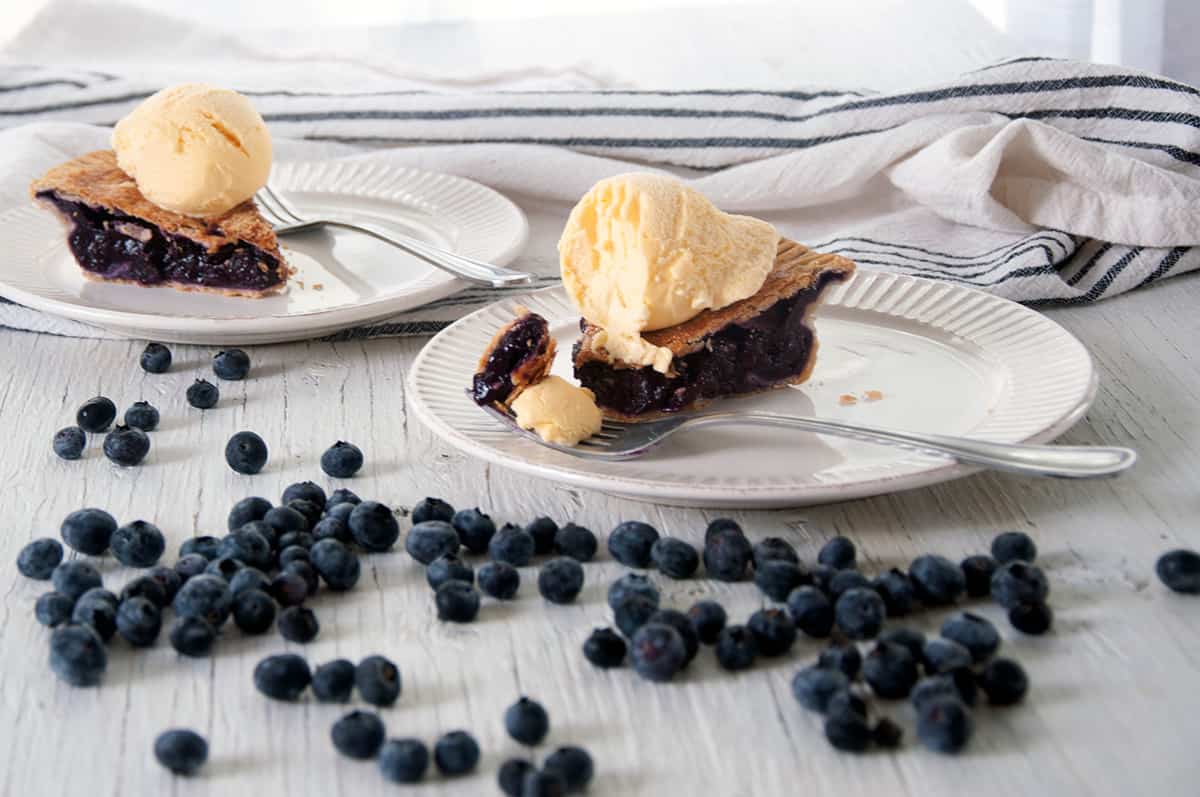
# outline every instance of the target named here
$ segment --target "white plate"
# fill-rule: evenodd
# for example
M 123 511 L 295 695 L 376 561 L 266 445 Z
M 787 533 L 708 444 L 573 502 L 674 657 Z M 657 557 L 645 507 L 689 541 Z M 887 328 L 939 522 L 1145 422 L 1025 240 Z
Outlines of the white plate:
M 850 282 L 833 288 L 815 317 L 821 347 L 813 377 L 806 385 L 722 402 L 722 409 L 762 410 L 864 422 L 871 425 L 1011 442 L 1050 440 L 1074 424 L 1089 406 L 1097 388 L 1090 355 L 1079 341 L 1046 317 L 1010 301 L 945 282 L 860 270 Z M 422 350 L 409 375 L 410 407 L 438 436 L 467 453 L 525 473 L 640 500 L 679 505 L 725 507 L 786 507 L 842 500 L 912 488 L 956 478 L 977 471 L 942 458 L 876 445 L 785 430 L 735 426 L 681 433 L 636 461 L 600 462 L 570 457 L 509 433 L 464 395 L 480 354 L 496 329 L 512 317 L 513 306 L 523 304 L 547 318 L 559 346 L 554 371 L 570 379 L 570 350 L 578 334 L 578 314 L 559 287 L 491 304 L 442 331 Z M 861 400 L 868 390 L 882 392 L 880 401 Z M 843 395 L 859 396 L 857 404 L 842 404 Z
M 346 231 L 316 231 L 280 239 L 286 259 L 298 271 L 284 295 L 257 300 L 184 293 L 169 289 L 105 284 L 85 280 L 67 248 L 62 227 L 52 214 L 39 208 L 21 207 L 0 215 L 0 237 L 5 243 L 5 256 L 0 262 L 0 295 L 32 308 L 95 325 L 129 337 L 212 345 L 266 343 L 311 338 L 416 308 L 460 290 L 466 284 L 427 264 L 368 236 Z M 359 160 L 350 162 L 279 163 L 271 178 L 301 212 L 360 217 L 459 253 L 502 265 L 514 259 L 526 241 L 529 227 L 521 210 L 498 192 L 463 178 Z

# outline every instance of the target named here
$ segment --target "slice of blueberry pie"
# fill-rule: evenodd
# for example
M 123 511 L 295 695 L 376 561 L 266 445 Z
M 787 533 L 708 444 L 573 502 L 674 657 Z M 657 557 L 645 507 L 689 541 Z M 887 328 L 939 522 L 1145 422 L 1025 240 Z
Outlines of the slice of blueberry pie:
M 818 343 L 809 318 L 827 288 L 850 277 L 855 268 L 853 262 L 837 255 L 818 253 L 788 239 L 780 240 L 774 265 L 756 294 L 721 308 L 705 310 L 689 320 L 667 328 L 641 333 L 647 343 L 668 349 L 673 356 L 670 369 L 664 374 L 647 365 L 634 365 L 617 360 L 602 346 L 603 330 L 581 319 L 582 336 L 573 350 L 574 373 L 580 384 L 594 393 L 596 401 L 606 416 L 628 421 L 644 420 L 697 407 L 713 399 L 761 391 L 806 381 L 815 364 Z
M 556 345 L 545 318 L 522 307 L 518 309 L 517 316 L 495 334 L 482 355 L 473 378 L 471 391 L 473 400 L 480 405 L 496 403 L 508 405 L 526 388 L 542 380 L 550 370 L 555 357 Z
M 278 293 L 285 287 L 290 271 L 282 256 L 272 227 L 261 217 L 250 199 L 219 215 L 200 219 L 166 210 L 144 198 L 133 179 L 119 168 L 113 150 L 91 152 L 56 166 L 30 186 L 35 201 L 54 212 L 66 223 L 68 245 L 87 279 L 145 286 L 165 286 L 181 290 L 256 298 Z

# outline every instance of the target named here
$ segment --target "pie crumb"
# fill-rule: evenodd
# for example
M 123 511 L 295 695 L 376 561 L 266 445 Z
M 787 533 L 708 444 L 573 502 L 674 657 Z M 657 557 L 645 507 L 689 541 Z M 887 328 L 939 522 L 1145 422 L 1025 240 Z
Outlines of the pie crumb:
M 314 291 L 322 291 L 324 287 L 323 283 L 314 283 L 312 287 Z
M 864 399 L 869 402 L 872 402 L 882 400 L 884 396 L 882 392 L 878 390 L 869 390 L 864 393 Z
M 305 282 L 297 279 L 296 283 L 299 287 L 301 289 L 305 289 Z
M 857 399 L 854 395 L 848 394 L 843 394 L 839 397 L 838 401 L 841 406 L 847 406 L 857 404 Z

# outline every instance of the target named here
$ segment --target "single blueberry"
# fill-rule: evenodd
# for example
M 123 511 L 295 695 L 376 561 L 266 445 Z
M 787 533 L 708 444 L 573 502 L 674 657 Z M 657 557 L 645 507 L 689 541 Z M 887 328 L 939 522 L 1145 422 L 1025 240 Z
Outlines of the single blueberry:
M 313 673 L 311 687 L 314 696 L 320 702 L 347 702 L 350 698 L 354 689 L 356 670 L 354 663 L 346 659 L 337 659 L 318 666 Z
M 757 586 L 770 600 L 778 602 L 785 602 L 793 590 L 807 583 L 809 579 L 807 572 L 798 564 L 782 559 L 765 560 L 760 566 L 756 566 L 754 578 Z
M 686 646 L 683 638 L 677 630 L 671 626 L 661 623 L 647 623 L 638 628 L 633 636 L 630 649 L 631 662 L 635 671 L 644 678 L 653 681 L 669 681 L 684 667 L 688 659 Z
M 496 526 L 492 519 L 477 508 L 460 510 L 453 515 L 450 522 L 457 534 L 460 542 L 465 547 L 473 554 L 481 555 L 487 552 L 489 543 L 496 531 Z
M 973 723 L 969 709 L 962 701 L 951 697 L 941 697 L 926 701 L 918 711 L 917 726 L 917 738 L 928 748 L 937 752 L 952 754 L 957 753 L 965 747 L 973 732 Z
M 841 670 L 823 668 L 813 665 L 797 671 L 791 683 L 793 696 L 805 708 L 820 713 L 825 712 L 832 697 L 839 692 L 850 690 L 850 681 Z
M 626 521 L 615 527 L 608 537 L 608 549 L 613 558 L 626 566 L 644 569 L 650 567 L 652 562 L 651 555 L 652 546 L 659 537 L 658 531 L 647 523 L 636 521 Z
M 624 661 L 627 650 L 627 645 L 621 636 L 609 628 L 596 628 L 583 643 L 583 652 L 586 659 L 595 666 L 605 669 L 620 666 Z
M 752 545 L 741 531 L 730 528 L 713 534 L 707 537 L 703 553 L 703 560 L 708 574 L 718 580 L 730 582 L 740 581 L 744 579 L 753 555 Z
M 253 635 L 265 633 L 275 621 L 277 610 L 276 603 L 267 592 L 261 589 L 256 588 L 241 592 L 233 598 L 232 613 L 235 625 L 244 633 Z
M 280 612 L 277 619 L 277 628 L 281 636 L 286 640 L 302 644 L 306 644 L 316 638 L 319 632 L 319 624 L 314 611 L 303 606 L 289 606 Z
M 219 389 L 214 385 L 203 379 L 198 379 L 186 390 L 186 401 L 194 408 L 205 410 L 215 407 L 219 400 L 220 394 Z
M 172 623 L 168 632 L 168 638 L 173 648 L 180 654 L 191 657 L 203 657 L 209 655 L 216 639 L 216 631 L 212 625 L 200 617 L 196 616 L 178 616 Z
M 715 645 L 715 655 L 719 665 L 723 668 L 730 671 L 738 671 L 748 669 L 753 665 L 758 653 L 757 641 L 755 635 L 745 625 L 727 625 L 718 633 Z
M 450 580 L 458 580 L 474 585 L 475 577 L 474 570 L 469 563 L 464 561 L 454 554 L 447 554 L 439 557 L 429 564 L 426 570 L 426 579 L 431 588 L 435 590 L 443 583 Z
M 917 661 L 904 645 L 879 641 L 864 659 L 862 671 L 864 678 L 878 696 L 885 699 L 900 699 L 908 696 L 919 677 Z
M 753 562 L 756 569 L 760 568 L 766 563 L 772 561 L 784 561 L 797 565 L 801 564 L 795 548 L 787 541 L 778 537 L 767 537 L 754 544 L 752 550 Z
M 69 620 L 74 604 L 72 599 L 56 591 L 52 591 L 41 594 L 35 604 L 35 617 L 40 624 L 52 628 L 61 625 Z
M 886 607 L 881 597 L 869 588 L 852 588 L 843 593 L 837 600 L 834 608 L 836 625 L 849 639 L 857 640 L 870 639 L 878 634 L 886 616 Z
M 968 612 L 960 612 L 946 619 L 940 629 L 941 637 L 957 642 L 969 651 L 975 663 L 980 663 L 991 657 L 998 650 L 1001 640 L 998 632 L 994 625 L 984 617 Z
M 302 576 L 296 573 L 284 570 L 276 574 L 272 579 L 267 591 L 282 607 L 297 607 L 309 596 L 308 584 Z
M 892 568 L 878 576 L 871 582 L 871 586 L 883 599 L 888 617 L 900 617 L 905 616 L 912 612 L 916 603 L 916 594 L 910 578 L 902 571 L 896 568 Z
M 117 524 L 113 516 L 102 510 L 94 508 L 85 508 L 71 513 L 65 518 L 61 526 L 61 535 L 65 543 L 78 552 L 94 556 L 102 555 L 108 548 L 113 534 L 117 528 Z
M 351 478 L 363 467 L 364 459 L 362 451 L 356 445 L 343 441 L 338 441 L 322 454 L 320 460 L 320 466 L 327 475 L 334 478 Z
M 1008 612 L 1008 618 L 1011 625 L 1020 632 L 1030 635 L 1040 635 L 1046 633 L 1053 624 L 1053 611 L 1046 603 L 1038 601 L 1029 603 L 1021 603 L 1011 608 Z
M 294 700 L 310 685 L 312 676 L 309 665 L 301 656 L 294 654 L 278 654 L 264 658 L 256 665 L 253 675 L 254 686 L 263 694 L 273 699 L 289 701 Z
M 456 555 L 461 545 L 460 539 L 456 531 L 450 524 L 443 521 L 426 521 L 415 525 L 410 530 L 405 540 L 405 549 L 413 559 L 425 565 L 429 565 L 441 556 Z
M 461 581 L 451 580 L 442 584 L 435 592 L 435 603 L 439 620 L 464 623 L 473 621 L 478 614 L 480 606 L 480 594 L 472 585 Z
M 160 413 L 155 407 L 145 401 L 138 401 L 129 407 L 123 416 L 124 422 L 127 427 L 139 429 L 145 432 L 156 430 L 160 421 Z
M 1186 549 L 1176 549 L 1167 552 L 1160 556 L 1156 563 L 1155 570 L 1160 581 L 1171 590 L 1183 594 L 1200 594 L 1200 553 Z
M 141 429 L 118 425 L 105 436 L 103 443 L 103 452 L 108 459 L 118 465 L 125 467 L 131 467 L 140 464 L 149 452 L 151 446 L 149 437 Z
M 575 746 L 564 746 L 557 749 L 545 758 L 543 762 L 543 769 L 556 771 L 562 774 L 566 781 L 568 791 L 577 792 L 586 789 L 594 775 L 594 766 L 592 758 L 583 748 Z
M 320 576 L 330 588 L 336 591 L 344 591 L 353 588 L 359 579 L 361 568 L 358 556 L 347 546 L 335 539 L 322 539 L 314 543 L 309 554 L 312 565 Z
M 295 499 L 303 499 L 315 504 L 322 510 L 326 508 L 328 499 L 323 488 L 311 481 L 305 481 L 291 484 L 283 491 L 280 503 L 285 506 Z
M 852 541 L 843 536 L 837 536 L 824 543 L 818 554 L 818 563 L 831 567 L 837 570 L 853 569 L 856 565 L 856 547 Z
M 79 460 L 86 446 L 86 435 L 83 429 L 77 426 L 70 426 L 59 430 L 55 433 L 52 444 L 53 452 L 61 458 L 67 460 Z
M 717 602 L 710 600 L 700 600 L 689 609 L 687 614 L 699 641 L 703 644 L 715 644 L 721 630 L 726 626 L 727 616 L 725 609 Z
M 386 552 L 394 545 L 400 534 L 399 525 L 391 508 L 381 503 L 373 501 L 365 501 L 355 506 L 348 519 L 348 525 L 355 540 L 364 550 L 371 552 Z
M 153 342 L 147 344 L 139 359 L 141 368 L 147 373 L 160 374 L 168 371 L 172 362 L 171 350 L 162 344 Z
M 520 527 L 506 524 L 490 540 L 488 550 L 489 555 L 493 560 L 506 562 L 516 567 L 522 567 L 528 565 L 532 560 L 535 550 L 535 544 L 531 535 Z
M 693 546 L 685 541 L 671 537 L 660 537 L 651 545 L 651 559 L 659 571 L 671 578 L 678 579 L 690 578 L 696 571 L 699 566 L 699 555 Z
M 614 621 L 618 628 L 626 637 L 631 638 L 636 632 L 658 609 L 658 604 L 643 595 L 634 594 L 626 597 L 618 606 L 613 609 Z
M 272 508 L 272 504 L 265 498 L 254 496 L 240 500 L 233 506 L 228 515 L 227 526 L 228 531 L 236 531 L 248 523 L 262 520 Z
M 850 680 L 857 678 L 862 666 L 862 656 L 857 646 L 851 642 L 842 644 L 834 643 L 822 651 L 818 657 L 817 666 L 826 669 L 832 669 L 840 671 Z
M 765 656 L 779 656 L 789 651 L 796 639 L 796 626 L 788 613 L 780 609 L 764 609 L 754 612 L 746 624 L 756 638 L 759 652 Z
M 978 677 L 978 685 L 987 696 L 990 704 L 1005 706 L 1014 704 L 1021 701 L 1028 690 L 1028 678 L 1022 666 L 1012 659 L 996 658 L 983 668 Z
M 1018 531 L 1009 531 L 998 534 L 991 543 L 991 555 L 1000 566 L 1015 561 L 1023 561 L 1031 564 L 1036 560 L 1038 551 L 1036 544 L 1028 534 Z
M 462 775 L 474 769 L 480 759 L 480 750 L 478 744 L 470 734 L 464 731 L 456 730 L 445 734 L 436 740 L 434 748 L 434 759 L 439 771 L 448 776 Z
M 74 686 L 93 686 L 99 683 L 107 667 L 107 655 L 102 640 L 91 628 L 80 625 L 63 625 L 53 631 L 50 641 L 50 667 L 61 679 Z
M 546 562 L 540 569 L 538 575 L 538 591 L 546 600 L 559 604 L 572 603 L 582 590 L 584 583 L 584 569 L 578 561 L 569 557 L 557 557 Z
M 173 773 L 180 775 L 192 775 L 201 768 L 208 758 L 208 744 L 204 738 L 194 731 L 187 729 L 171 729 L 159 734 L 154 743 L 154 754 L 159 763 Z
M 384 742 L 385 736 L 385 726 L 379 716 L 373 712 L 355 710 L 345 715 L 335 722 L 331 729 L 331 740 L 335 748 L 344 755 L 351 758 L 363 760 L 374 757 Z
M 26 577 L 37 580 L 46 580 L 50 579 L 55 569 L 63 560 L 63 547 L 58 541 L 51 538 L 39 538 L 25 545 L 20 551 L 17 558 L 17 567 L 19 572 Z
M 76 415 L 77 425 L 86 432 L 99 433 L 108 430 L 116 417 L 117 411 L 115 404 L 109 399 L 105 397 L 95 397 L 85 402 L 79 408 Z
M 1004 608 L 1009 609 L 1023 603 L 1044 602 L 1049 590 L 1048 583 L 1042 569 L 1022 561 L 1018 560 L 1000 566 L 993 575 L 991 583 L 991 597 Z
M 490 561 L 483 564 L 480 568 L 477 576 L 479 588 L 486 595 L 501 600 L 509 600 L 516 596 L 520 583 L 520 575 L 518 570 L 507 562 L 497 561 Z
M 193 577 L 185 582 L 176 595 L 173 604 L 174 612 L 180 617 L 194 617 L 203 619 L 215 628 L 219 628 L 227 620 L 232 608 L 233 597 L 228 584 L 224 578 L 206 573 Z
M 430 757 L 426 745 L 418 739 L 407 738 L 389 740 L 380 749 L 378 757 L 378 765 L 381 773 L 386 780 L 396 783 L 414 783 L 421 780 L 428 767 Z
M 355 672 L 355 684 L 363 700 L 371 704 L 384 707 L 393 705 L 402 692 L 402 680 L 400 671 L 392 661 L 380 655 L 372 655 L 363 659 L 357 666 Z
M 134 646 L 143 647 L 153 645 L 161 630 L 161 612 L 158 606 L 144 597 L 131 597 L 122 600 L 116 615 L 116 627 L 121 636 Z
M 612 581 L 607 592 L 607 603 L 613 610 L 631 595 L 640 595 L 646 597 L 657 607 L 660 602 L 660 593 L 658 588 L 647 576 L 636 573 L 626 573 Z
M 214 374 L 220 379 L 230 381 L 239 381 L 245 379 L 250 369 L 250 359 L 244 350 L 234 348 L 218 352 L 213 358 L 212 367 Z
M 799 586 L 788 595 L 787 602 L 788 609 L 798 629 L 811 637 L 822 638 L 830 635 L 834 622 L 834 607 L 825 593 L 813 586 Z
M 432 497 L 425 497 L 412 508 L 411 519 L 415 525 L 430 520 L 438 520 L 446 522 L 451 522 L 455 513 L 454 508 L 444 500 Z
M 251 431 L 240 431 L 230 437 L 226 445 L 224 453 L 225 459 L 230 468 L 237 473 L 252 475 L 261 472 L 268 460 L 269 454 L 267 445 L 259 435 Z
M 171 601 L 183 583 L 183 579 L 174 568 L 163 565 L 157 565 L 147 570 L 146 576 L 156 581 L 163 587 L 164 602 L 159 605 L 165 605 Z
M 952 604 L 965 592 L 965 576 L 959 565 L 940 555 L 922 555 L 913 560 L 909 569 L 909 575 L 918 598 L 927 605 L 935 606 Z
M 965 591 L 968 597 L 974 598 L 985 597 L 990 593 L 990 581 L 997 567 L 997 562 L 989 555 L 973 555 L 964 558 L 960 564 L 965 580 Z
M 505 729 L 511 738 L 524 745 L 533 746 L 539 745 L 548 733 L 550 728 L 549 716 L 544 707 L 537 701 L 522 695 L 517 701 L 506 709 L 504 716 Z
M 970 651 L 957 642 L 939 637 L 927 640 L 922 649 L 921 658 L 927 672 L 933 674 L 946 673 L 959 668 L 972 666 L 973 660 Z
M 589 529 L 569 522 L 558 529 L 554 539 L 554 548 L 557 553 L 573 558 L 581 562 L 588 562 L 593 559 L 598 549 L 598 541 L 595 534 Z
M 118 528 L 113 532 L 110 542 L 112 553 L 119 562 L 129 567 L 146 568 L 155 565 L 165 550 L 166 544 L 164 535 L 155 525 L 141 520 L 137 520 Z
M 542 516 L 535 519 L 525 526 L 525 530 L 534 539 L 536 555 L 545 555 L 551 553 L 554 549 L 554 541 L 559 528 L 556 522 L 548 517 Z
M 728 518 L 716 518 L 707 524 L 704 537 L 704 545 L 707 547 L 713 537 L 720 532 L 728 531 L 732 531 L 744 536 L 743 528 L 735 520 Z
M 79 560 L 68 560 L 62 562 L 54 569 L 51 578 L 54 589 L 74 601 L 93 588 L 100 587 L 102 582 L 99 572 L 87 562 Z

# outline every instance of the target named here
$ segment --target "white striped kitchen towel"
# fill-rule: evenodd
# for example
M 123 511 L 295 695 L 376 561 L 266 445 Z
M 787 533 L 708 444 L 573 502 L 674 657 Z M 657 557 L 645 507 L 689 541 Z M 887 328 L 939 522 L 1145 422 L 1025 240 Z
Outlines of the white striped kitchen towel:
M 791 237 L 852 258 L 862 266 L 959 282 L 1038 306 L 1091 303 L 1200 267 L 1200 91 L 1190 86 L 1120 67 L 1024 57 L 979 70 L 942 85 L 894 94 L 836 90 L 757 91 L 529 90 L 470 92 L 381 87 L 309 90 L 293 83 L 272 86 L 266 72 L 236 87 L 250 95 L 272 128 L 281 158 L 368 157 L 459 174 L 494 186 L 534 212 L 533 249 L 517 261 L 552 280 L 555 267 L 553 242 L 571 202 L 601 177 L 634 169 L 663 169 L 682 176 L 727 210 L 761 215 Z M 27 180 L 55 161 L 105 143 L 110 126 L 159 86 L 151 80 L 61 68 L 0 65 L 0 207 L 24 201 Z M 497 295 L 476 289 L 344 336 L 428 333 Z M 11 305 L 0 306 L 0 325 L 73 334 L 100 334 Z

